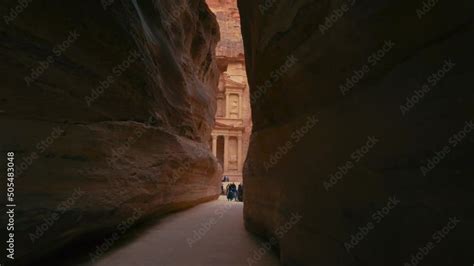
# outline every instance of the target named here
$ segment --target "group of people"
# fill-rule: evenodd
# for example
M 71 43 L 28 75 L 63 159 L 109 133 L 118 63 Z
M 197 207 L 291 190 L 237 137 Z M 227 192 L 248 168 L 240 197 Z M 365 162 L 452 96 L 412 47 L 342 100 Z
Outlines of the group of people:
M 233 200 L 242 202 L 243 200 L 243 193 L 244 193 L 242 184 L 239 184 L 237 187 L 234 182 L 229 184 L 228 183 L 224 191 L 224 185 L 221 186 L 222 194 L 227 196 L 227 200 L 229 201 L 233 201 Z M 222 181 L 224 182 L 228 182 L 229 180 L 230 179 L 226 176 L 225 175 Z

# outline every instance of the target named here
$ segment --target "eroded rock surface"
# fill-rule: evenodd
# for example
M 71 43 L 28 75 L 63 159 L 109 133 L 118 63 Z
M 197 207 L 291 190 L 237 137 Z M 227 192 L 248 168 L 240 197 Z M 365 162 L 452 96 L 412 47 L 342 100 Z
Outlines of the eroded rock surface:
M 6 14 L 5 22 L 0 25 L 2 86 L 0 94 L 1 152 L 14 151 L 16 166 L 16 262 L 29 263 L 65 245 L 86 238 L 110 237 L 114 232 L 122 236 L 127 228 L 150 216 L 174 210 L 200 202 L 216 198 L 220 191 L 219 186 L 220 170 L 207 144 L 214 123 L 215 103 L 218 75 L 214 50 L 219 37 L 218 24 L 204 1 L 88 1 L 23 1 L 23 5 L 13 0 L 0 3 L 1 14 Z M 67 249 L 64 256 L 74 255 L 75 250 Z M 128 220 L 130 226 L 116 227 Z M 96 246 L 90 246 L 90 252 L 96 254 Z
M 243 56 L 244 52 L 242 37 L 240 26 L 240 17 L 238 9 L 236 0 L 207 0 L 206 2 L 209 6 L 215 15 L 218 21 L 221 35 L 221 39 L 217 46 L 216 54 L 221 57 L 238 58 Z
M 244 173 L 245 197 L 244 215 L 247 229 L 277 241 L 283 265 L 416 265 L 462 265 L 472 261 L 469 254 L 474 218 L 472 192 L 474 187 L 471 160 L 474 150 L 474 132 L 469 124 L 474 114 L 472 82 L 474 33 L 473 20 L 473 1 L 375 1 L 269 1 L 239 0 L 251 97 L 257 97 L 258 101 L 252 103 L 253 131 Z M 451 230 L 441 238 L 435 233 L 448 226 Z

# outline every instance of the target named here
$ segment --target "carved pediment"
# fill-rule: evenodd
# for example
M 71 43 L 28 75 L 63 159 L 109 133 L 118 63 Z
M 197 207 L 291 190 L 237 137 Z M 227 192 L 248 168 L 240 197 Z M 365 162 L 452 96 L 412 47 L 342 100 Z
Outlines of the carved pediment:
M 233 88 L 245 89 L 246 85 L 245 83 L 241 83 L 233 80 L 231 79 L 227 79 L 226 82 L 226 87 Z

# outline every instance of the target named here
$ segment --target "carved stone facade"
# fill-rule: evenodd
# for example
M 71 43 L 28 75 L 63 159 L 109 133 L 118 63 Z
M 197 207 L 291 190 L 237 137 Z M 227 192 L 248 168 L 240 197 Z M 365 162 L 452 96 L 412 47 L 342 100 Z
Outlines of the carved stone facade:
M 236 1 L 234 0 L 208 0 L 207 2 L 212 11 L 215 13 L 220 26 L 221 40 L 217 47 L 217 59 L 220 72 L 220 76 L 217 95 L 217 102 L 216 121 L 210 142 L 211 147 L 214 154 L 217 158 L 223 169 L 223 175 L 227 175 L 233 183 L 242 181 L 242 170 L 248 148 L 251 129 L 251 118 L 249 92 L 245 67 L 242 39 L 240 29 L 240 19 Z

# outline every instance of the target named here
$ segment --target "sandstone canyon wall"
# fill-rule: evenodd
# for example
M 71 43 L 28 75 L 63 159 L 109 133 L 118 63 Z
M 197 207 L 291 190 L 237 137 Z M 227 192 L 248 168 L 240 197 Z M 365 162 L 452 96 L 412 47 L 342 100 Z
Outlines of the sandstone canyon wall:
M 257 99 L 252 105 L 253 131 L 244 173 L 245 197 L 244 216 L 247 229 L 268 238 L 279 247 L 282 265 L 378 265 L 462 265 L 472 261 L 472 242 L 474 219 L 473 180 L 474 133 L 471 122 L 474 118 L 474 93 L 472 89 L 474 32 L 474 3 L 470 1 L 311 1 L 307 0 L 287 1 L 239 0 L 247 68 L 252 97 Z
M 220 30 L 221 38 L 216 48 L 216 55 L 223 57 L 236 58 L 243 57 L 244 51 L 241 31 L 240 28 L 240 18 L 239 11 L 237 7 L 237 0 L 207 0 L 206 2 L 212 11 L 216 16 L 217 22 L 218 20 Z
M 126 229 L 149 217 L 216 198 L 220 191 L 219 186 L 220 170 L 207 144 L 214 123 L 215 95 L 219 75 L 215 59 L 215 47 L 219 37 L 219 30 L 214 16 L 203 1 L 168 0 L 124 1 L 69 1 L 47 0 L 24 1 L 6 0 L 0 6 L 5 22 L 0 25 L 1 41 L 0 51 L 2 80 L 0 92 L 0 112 L 2 161 L 7 151 L 15 152 L 16 174 L 16 260 L 18 264 L 29 263 L 66 245 L 85 238 L 101 239 L 115 233 L 122 237 L 125 230 L 116 227 L 127 220 Z M 70 249 L 63 252 L 63 256 L 73 256 L 75 251 Z M 90 254 L 96 254 L 96 247 L 90 245 Z

